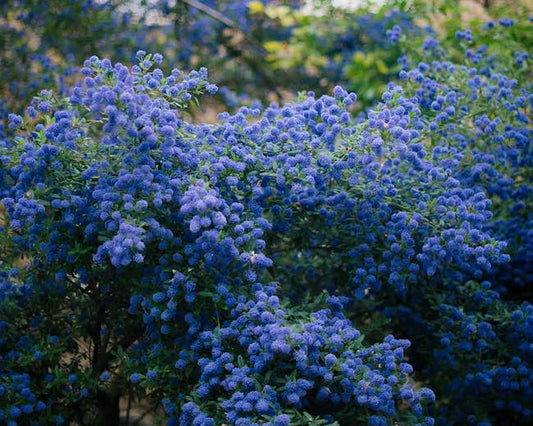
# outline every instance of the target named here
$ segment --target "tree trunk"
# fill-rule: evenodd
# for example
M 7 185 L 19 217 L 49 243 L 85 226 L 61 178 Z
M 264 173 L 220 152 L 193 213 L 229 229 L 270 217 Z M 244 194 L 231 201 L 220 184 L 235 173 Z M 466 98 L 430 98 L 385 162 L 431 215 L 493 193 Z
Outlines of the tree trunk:
M 110 394 L 103 392 L 99 391 L 97 395 L 98 419 L 98 424 L 104 426 L 118 426 L 120 423 L 120 410 L 119 406 L 120 396 L 118 393 L 114 394 Z

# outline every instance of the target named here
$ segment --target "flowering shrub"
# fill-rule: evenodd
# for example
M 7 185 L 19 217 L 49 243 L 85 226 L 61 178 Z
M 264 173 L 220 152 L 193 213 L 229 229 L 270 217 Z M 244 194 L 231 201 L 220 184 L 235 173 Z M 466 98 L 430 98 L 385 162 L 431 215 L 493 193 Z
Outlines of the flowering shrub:
M 421 293 L 415 296 L 435 306 L 433 313 L 410 307 L 405 311 L 416 321 L 410 325 L 418 330 L 420 342 L 428 342 L 427 334 L 435 334 L 439 339 L 425 349 L 433 353 L 434 360 L 427 372 L 436 390 L 450 396 L 453 404 L 441 408 L 442 419 L 451 418 L 461 422 L 512 421 L 520 423 L 530 421 L 532 394 L 529 382 L 531 375 L 531 299 L 533 218 L 531 208 L 533 189 L 531 177 L 531 142 L 532 138 L 531 115 L 532 98 L 528 53 L 511 51 L 496 56 L 487 45 L 476 45 L 471 32 L 467 30 L 457 32 L 457 38 L 463 41 L 465 60 L 459 64 L 448 61 L 446 52 L 434 38 L 428 37 L 424 42 L 422 61 L 416 66 L 401 72 L 405 96 L 414 96 L 427 119 L 426 146 L 431 147 L 434 160 L 441 161 L 449 171 L 463 186 L 482 191 L 490 198 L 493 215 L 482 228 L 487 232 L 505 243 L 512 262 L 494 265 L 487 270 L 480 285 L 470 282 L 446 294 Z M 507 31 L 499 31 L 493 24 L 486 27 L 491 34 L 484 34 L 485 40 L 494 37 L 506 41 L 509 47 L 522 48 Z M 500 28 L 512 28 L 514 20 L 502 19 L 499 23 Z
M 170 424 L 192 425 L 315 424 L 523 424 L 531 421 L 533 310 L 528 301 L 531 272 L 531 84 L 526 55 L 493 56 L 487 47 L 468 47 L 463 63 L 446 62 L 445 50 L 435 38 L 427 37 L 419 54 L 425 60 L 411 67 L 412 56 L 403 57 L 399 84 L 390 84 L 380 103 L 356 120 L 351 112 L 358 97 L 337 85 L 331 95 L 303 94 L 291 102 L 262 109 L 243 107 L 236 114 L 222 113 L 217 124 L 191 123 L 185 119 L 189 104 L 217 91 L 204 68 L 184 75 L 174 68 L 167 76 L 160 68 L 163 56 L 137 52 L 138 65 L 130 67 L 93 56 L 84 63 L 81 80 L 66 97 L 44 90 L 27 107 L 25 116 L 10 114 L 8 132 L 0 143 L 0 198 L 2 204 L 0 302 L 0 419 L 17 425 L 37 421 L 44 423 L 118 424 L 120 397 L 149 400 L 155 413 Z M 402 28 L 394 27 L 388 35 L 392 42 L 402 42 Z
M 533 258 L 532 210 L 525 207 L 533 201 L 531 182 L 527 177 L 531 170 L 533 158 L 530 154 L 532 130 L 530 120 L 531 97 L 528 62 L 529 54 L 519 51 L 495 61 L 485 45 L 475 47 L 467 43 L 465 49 L 466 65 L 458 66 L 446 60 L 444 52 L 434 39 L 430 44 L 427 38 L 425 54 L 428 61 L 420 63 L 417 68 L 400 74 L 408 83 L 408 93 L 418 97 L 421 107 L 434 116 L 428 127 L 434 131 L 430 140 L 435 155 L 440 158 L 447 157 L 456 177 L 467 186 L 483 190 L 493 200 L 493 209 L 498 215 L 488 226 L 493 233 L 513 246 L 513 262 L 505 267 L 509 273 L 504 277 L 501 270 L 496 271 L 498 285 L 514 284 L 524 286 L 533 279 L 531 267 Z M 464 84 L 459 86 L 450 81 L 450 77 Z M 465 33 L 459 32 L 456 37 L 463 39 Z
M 140 63 L 131 69 L 92 57 L 81 71 L 86 77 L 68 99 L 58 99 L 45 91 L 31 106 L 25 119 L 11 115 L 11 128 L 23 130 L 4 143 L 2 197 L 8 219 L 4 237 L 13 257 L 27 256 L 24 267 L 10 269 L 4 279 L 22 308 L 35 305 L 31 300 L 54 302 L 61 315 L 68 311 L 73 323 L 69 331 L 52 326 L 52 316 L 30 324 L 36 335 L 21 342 L 17 336 L 33 313 L 17 315 L 23 323 L 5 323 L 6 335 L 14 338 L 4 341 L 4 377 L 11 382 L 25 371 L 23 358 L 42 367 L 21 390 L 8 386 L 11 404 L 19 398 L 44 399 L 37 390 L 47 383 L 58 393 L 37 416 L 61 414 L 67 418 L 94 398 L 103 416 L 124 372 L 129 372 L 131 385 L 157 386 L 182 413 L 182 423 L 225 413 L 227 422 L 271 416 L 279 424 L 287 412 L 303 417 L 316 398 L 347 407 L 345 415 L 382 422 L 387 418 L 423 417 L 423 403 L 434 398 L 430 390 L 414 391 L 408 377 L 413 368 L 402 361 L 407 342 L 388 337 L 382 344 L 362 346 L 359 334 L 342 315 L 342 304 L 332 301 L 337 312 L 323 308 L 314 313 L 281 307 L 274 284 L 268 284 L 273 262 L 268 256 L 266 237 L 300 232 L 296 217 L 314 212 L 332 222 L 348 218 L 358 201 L 339 190 L 350 181 L 342 177 L 357 160 L 355 152 L 345 161 L 346 150 L 332 151 L 334 139 L 343 131 L 351 136 L 350 115 L 343 109 L 356 98 L 338 87 L 335 98 L 309 99 L 284 108 L 270 107 L 259 122 L 247 122 L 247 114 L 256 115 L 260 112 L 245 110 L 216 127 L 184 123 L 179 112 L 199 91 L 216 92 L 216 87 L 206 82 L 206 69 L 181 77 L 176 69 L 166 78 L 159 69 L 148 70 L 162 58 L 139 53 Z M 393 196 L 393 186 L 387 179 L 373 188 L 371 162 L 360 164 L 361 183 L 353 194 L 365 189 Z M 192 405 L 187 400 L 222 393 L 226 395 L 221 407 Z M 144 366 L 161 359 L 174 360 L 176 369 Z M 283 370 L 296 375 L 293 388 L 275 375 Z M 482 235 L 480 241 L 494 246 L 489 255 L 499 261 L 499 245 Z M 395 208 L 384 203 L 364 207 L 370 212 L 379 207 L 388 216 Z M 198 385 L 190 389 L 192 377 L 184 380 L 182 371 L 194 372 Z M 367 214 L 348 226 L 367 220 L 369 226 L 380 225 Z M 84 352 L 79 340 L 91 340 L 92 351 Z M 58 349 L 48 343 L 53 336 L 66 346 Z M 112 374 L 104 381 L 97 381 L 107 370 Z M 36 108 L 43 114 L 31 120 Z M 453 186 L 442 182 L 444 192 Z M 217 316 L 205 315 L 214 308 Z M 3 309 L 16 309 L 9 302 Z M 48 351 L 64 358 L 52 358 Z

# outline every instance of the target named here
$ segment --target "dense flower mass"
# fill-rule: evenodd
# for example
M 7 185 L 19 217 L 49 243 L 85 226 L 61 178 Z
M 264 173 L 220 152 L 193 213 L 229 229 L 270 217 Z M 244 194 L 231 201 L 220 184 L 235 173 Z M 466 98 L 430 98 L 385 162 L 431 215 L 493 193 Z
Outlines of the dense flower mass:
M 413 368 L 403 361 L 404 351 L 409 345 L 408 340 L 397 340 L 389 335 L 382 343 L 366 347 L 361 346 L 360 334 L 341 313 L 334 314 L 331 308 L 343 309 L 337 299 L 329 300 L 331 307 L 312 313 L 306 322 L 290 320 L 285 311 L 279 308 L 279 298 L 274 295 L 275 288 L 271 286 L 257 291 L 254 300 L 246 301 L 243 297 L 231 313 L 233 318 L 226 327 L 200 333 L 191 353 L 181 352 L 176 367 L 181 370 L 192 360 L 197 361 L 201 371 L 197 388 L 198 402 L 185 405 L 179 419 L 182 424 L 193 424 L 198 416 L 215 417 L 214 424 L 226 422 L 233 424 L 259 424 L 261 419 L 271 418 L 275 425 L 289 408 L 317 411 L 317 406 L 326 404 L 349 410 L 351 405 L 366 408 L 376 413 L 372 418 L 376 424 L 386 423 L 386 418 L 396 417 L 398 404 L 405 403 L 412 406 L 414 415 L 422 416 L 423 404 L 434 401 L 434 393 L 426 388 L 416 391 L 407 378 Z M 226 396 L 215 412 L 202 399 L 217 393 Z M 264 374 L 266 379 L 258 385 L 256 377 Z M 201 353 L 206 353 L 208 357 L 200 357 Z M 429 417 L 426 424 L 433 424 Z M 194 409 L 195 416 L 188 414 Z
M 445 48 L 431 35 L 424 40 L 418 57 L 401 57 L 400 82 L 389 84 L 380 102 L 359 118 L 351 114 L 358 97 L 337 85 L 331 95 L 302 94 L 284 105 L 272 104 L 266 108 L 241 107 L 235 114 L 221 113 L 215 125 L 186 120 L 188 106 L 217 91 L 205 68 L 187 73 L 161 70 L 162 55 L 137 52 L 137 65 L 130 67 L 94 56 L 84 62 L 77 84 L 64 97 L 44 89 L 21 115 L 10 114 L 7 128 L 0 139 L 1 246 L 4 254 L 0 262 L 0 419 L 12 424 L 118 424 L 120 395 L 148 399 L 154 411 L 172 425 L 443 424 L 525 424 L 531 421 L 533 397 L 533 307 L 529 302 L 533 255 L 531 83 L 526 52 L 497 56 L 484 46 L 474 47 L 474 35 L 468 30 L 456 34 L 467 45 L 464 60 L 447 59 Z M 402 43 L 402 28 L 396 25 L 386 35 L 392 43 Z M 505 19 L 502 31 L 514 25 Z

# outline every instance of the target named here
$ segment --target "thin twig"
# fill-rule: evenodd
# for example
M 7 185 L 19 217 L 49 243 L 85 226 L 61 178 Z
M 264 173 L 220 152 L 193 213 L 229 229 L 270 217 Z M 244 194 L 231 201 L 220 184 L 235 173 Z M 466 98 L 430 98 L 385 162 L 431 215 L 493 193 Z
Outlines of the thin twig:
M 260 42 L 254 38 L 248 33 L 241 28 L 237 23 L 220 12 L 202 3 L 197 0 L 178 0 L 178 2 L 182 2 L 203 12 L 214 19 L 222 23 L 228 27 L 233 29 L 241 34 L 245 40 L 261 53 L 264 57 L 267 53 Z
M 201 2 L 197 0 L 179 0 L 201 11 L 215 19 L 221 22 L 227 26 L 234 28 L 240 31 L 242 31 L 240 28 L 235 22 L 218 11 Z
M 199 10 L 207 15 L 239 33 L 248 43 L 252 48 L 258 52 L 264 60 L 268 52 L 264 48 L 260 41 L 256 40 L 251 34 L 243 30 L 237 23 L 220 12 L 204 4 L 197 0 L 178 0 L 177 4 L 182 3 L 186 4 Z M 224 42 L 225 47 L 230 51 L 232 51 L 252 69 L 256 74 L 259 73 L 272 91 L 281 99 L 282 95 L 276 84 L 276 79 L 268 72 L 268 68 L 264 67 L 262 63 L 257 63 L 254 57 L 250 57 L 245 53 L 245 49 L 241 48 L 237 48 Z M 292 77 L 281 68 L 278 73 L 283 73 L 285 80 L 292 83 Z
M 130 423 L 130 414 L 132 402 L 132 393 L 131 389 L 129 389 L 128 396 L 128 401 L 126 415 L 126 424 L 129 425 Z

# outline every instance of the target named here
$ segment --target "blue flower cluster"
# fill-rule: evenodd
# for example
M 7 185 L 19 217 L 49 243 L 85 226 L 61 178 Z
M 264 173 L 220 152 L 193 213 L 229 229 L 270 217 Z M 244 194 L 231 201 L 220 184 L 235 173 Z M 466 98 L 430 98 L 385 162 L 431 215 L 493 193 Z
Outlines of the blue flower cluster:
M 168 75 L 161 70 L 162 56 L 137 52 L 138 64 L 130 68 L 95 56 L 84 62 L 79 82 L 66 97 L 45 91 L 33 100 L 24 117 L 12 114 L 10 134 L 0 140 L 1 243 L 7 258 L 0 263 L 0 411 L 8 423 L 78 421 L 101 425 L 122 393 L 148 397 L 164 412 L 169 424 L 194 425 L 385 424 L 497 424 L 501 421 L 524 423 L 531 421 L 533 310 L 528 301 L 531 269 L 531 85 L 521 77 L 528 58 L 499 60 L 485 47 L 473 48 L 474 33 L 457 34 L 469 43 L 462 64 L 444 60 L 445 49 L 432 37 L 422 44 L 423 61 L 413 68 L 404 60 L 400 83 L 389 85 L 380 103 L 355 120 L 350 111 L 358 97 L 337 85 L 331 97 L 305 93 L 290 103 L 262 108 L 243 107 L 234 114 L 222 113 L 215 125 L 185 120 L 187 106 L 199 96 L 216 92 L 204 68 L 184 74 L 174 68 Z M 398 27 L 388 37 L 401 42 Z
M 401 72 L 402 96 L 415 98 L 429 129 L 425 146 L 433 160 L 440 162 L 462 186 L 487 195 L 491 214 L 479 229 L 506 243 L 510 261 L 485 267 L 482 275 L 472 275 L 479 281 L 453 285 L 444 292 L 412 292 L 413 304 L 385 308 L 386 315 L 396 319 L 400 315 L 415 347 L 432 355 L 432 361 L 424 357 L 418 359 L 423 369 L 421 376 L 430 378 L 436 393 L 449 396 L 451 403 L 440 407 L 436 414 L 439 423 L 486 424 L 505 422 L 528 423 L 531 419 L 532 390 L 531 385 L 531 309 L 532 255 L 533 218 L 531 208 L 533 192 L 531 142 L 532 138 L 531 113 L 533 97 L 528 79 L 527 56 L 519 50 L 497 58 L 487 45 L 476 46 L 471 30 L 458 32 L 457 38 L 470 42 L 464 47 L 464 63 L 453 63 L 437 40 L 425 44 L 420 63 Z M 385 93 L 384 100 L 390 108 L 401 104 L 401 97 Z M 500 31 L 493 37 L 504 37 L 512 47 L 514 41 L 507 33 Z M 504 27 L 513 26 L 512 19 L 501 19 L 500 24 Z M 485 261 L 482 254 L 475 262 L 483 268 Z M 421 309 L 422 304 L 433 305 L 432 309 Z
M 35 307 L 39 303 L 51 304 L 53 299 L 58 300 L 58 293 L 49 287 L 37 289 L 28 282 L 21 284 L 13 284 L 13 277 L 19 275 L 17 269 L 13 268 L 9 273 L 0 272 L 0 361 L 0 421 L 8 425 L 27 424 L 33 421 L 42 421 L 38 424 L 66 424 L 66 419 L 75 417 L 72 407 L 82 408 L 89 393 L 88 388 L 92 386 L 88 377 L 82 375 L 75 361 L 65 359 L 65 353 L 76 354 L 76 349 L 73 345 L 76 336 L 66 337 L 63 323 L 57 321 L 59 317 L 52 315 L 44 316 L 27 305 Z M 58 410 L 58 406 L 66 406 L 64 410 Z M 22 334 L 18 326 L 25 330 Z M 70 345 L 65 345 L 70 338 Z
M 292 409 L 328 413 L 318 408 L 326 406 L 352 411 L 353 418 L 357 418 L 358 407 L 365 407 L 379 414 L 373 416 L 375 424 L 386 424 L 386 419 L 396 417 L 401 406 L 410 406 L 415 416 L 422 416 L 424 403 L 435 401 L 433 392 L 425 388 L 416 391 L 408 378 L 413 368 L 404 362 L 404 350 L 410 345 L 408 340 L 396 340 L 390 335 L 381 343 L 366 347 L 362 346 L 360 334 L 341 313 L 333 313 L 343 306 L 337 298 L 331 298 L 328 302 L 330 306 L 304 317 L 292 318 L 280 306 L 274 285 L 257 288 L 253 300 L 242 299 L 232 311 L 232 319 L 223 327 L 199 333 L 196 342 L 191 345 L 192 352 L 182 352 L 176 367 L 181 371 L 189 367 L 185 359 L 196 362 L 201 369 L 196 391 L 197 399 L 185 405 L 179 419 L 181 424 L 265 424 L 264 419 L 271 419 L 266 424 L 281 424 L 281 417 Z M 219 407 L 212 411 L 210 395 L 219 395 Z M 431 419 L 426 419 L 424 424 L 433 424 Z
M 36 3 L 26 0 L 15 0 L 9 3 L 3 2 L 0 6 L 0 13 L 5 19 L 0 23 L 4 48 L 0 55 L 2 63 L 0 88 L 2 89 L 2 108 L 0 108 L 0 120 L 4 120 L 7 112 L 22 109 L 26 104 L 40 89 L 54 87 L 62 94 L 66 94 L 75 76 L 77 63 L 92 53 L 96 49 L 114 53 L 128 59 L 131 55 L 132 36 L 129 31 L 131 14 L 124 5 L 92 0 L 79 0 L 64 4 L 55 0 L 46 0 Z
M 97 347 L 105 347 L 114 339 L 131 345 L 130 382 L 135 385 L 161 383 L 170 397 L 182 388 L 171 384 L 187 370 L 197 371 L 198 386 L 193 395 L 203 398 L 221 391 L 230 392 L 223 408 L 228 420 L 279 415 L 307 409 L 313 399 L 356 408 L 356 415 L 366 420 L 367 408 L 375 413 L 374 422 L 405 415 L 424 417 L 422 402 L 433 400 L 431 391 L 417 391 L 408 380 L 413 368 L 402 361 L 408 342 L 390 337 L 378 345 L 363 346 L 358 332 L 340 313 L 322 309 L 308 317 L 306 326 L 292 325 L 292 314 L 281 308 L 271 285 L 262 293 L 260 283 L 274 266 L 267 250 L 267 236 L 287 234 L 299 227 L 295 218 L 313 209 L 331 223 L 345 217 L 360 203 L 356 199 L 367 186 L 380 197 L 386 195 L 380 182 L 374 188 L 371 161 L 362 160 L 361 186 L 352 193 L 335 194 L 328 181 L 345 182 L 343 175 L 359 162 L 354 152 L 344 161 L 345 150 L 335 150 L 335 139 L 354 134 L 347 108 L 356 98 L 338 87 L 334 97 L 313 98 L 282 108 L 271 106 L 257 122 L 258 110 L 245 109 L 235 116 L 226 116 L 218 127 L 184 123 L 180 110 L 198 92 L 211 90 L 205 69 L 182 76 L 176 71 L 165 77 L 157 67 L 158 57 L 139 52 L 139 65 L 130 69 L 92 56 L 83 66 L 84 79 L 64 101 L 44 92 L 33 104 L 44 113 L 37 121 L 15 119 L 22 144 L 8 138 L 3 148 L 2 198 L 12 235 L 6 236 L 14 253 L 28 253 L 27 265 L 12 280 L 24 279 L 31 283 L 30 298 L 51 288 L 50 298 L 59 297 L 58 303 L 77 313 L 75 334 L 88 332 Z M 80 394 L 89 400 L 98 386 L 107 386 L 110 377 L 101 374 L 118 368 L 122 358 L 98 352 L 91 355 L 98 380 Z M 274 386 L 265 377 L 292 359 L 285 372 L 297 367 L 302 377 Z M 142 367 L 156 358 L 180 353 L 175 371 L 160 371 L 158 366 Z M 129 300 L 128 322 L 135 334 L 112 320 L 118 306 Z M 215 348 L 234 346 L 234 338 L 251 336 L 238 342 L 247 365 L 239 365 L 239 354 L 222 350 L 220 361 Z M 83 305 L 98 303 L 98 327 L 93 331 Z M 70 399 L 70 387 L 80 382 L 70 380 L 71 366 L 65 382 L 70 383 L 55 403 Z M 385 215 L 379 223 L 394 213 L 391 206 L 378 203 L 365 209 L 381 208 Z M 185 401 L 177 396 L 171 403 L 187 417 Z M 85 298 L 78 309 L 71 304 L 71 291 Z M 8 363 L 6 373 L 15 374 L 23 365 Z M 255 391 L 250 374 L 258 377 L 261 388 Z M 376 227 L 369 214 L 355 220 L 367 220 Z M 374 274 L 388 277 L 389 268 Z M 319 154 L 313 159 L 307 145 Z M 211 316 L 213 303 L 220 313 Z M 214 416 L 210 404 L 205 415 Z M 353 265 L 362 257 L 353 254 Z
M 232 95 L 233 90 L 248 98 L 247 92 L 255 92 L 252 98 L 266 99 L 279 90 L 273 86 L 283 83 L 283 89 L 295 92 L 310 87 L 322 87 L 314 67 L 319 64 L 321 78 L 327 78 L 327 91 L 337 82 L 348 84 L 352 90 L 361 89 L 361 99 L 369 105 L 374 100 L 375 87 L 365 90 L 365 84 L 379 80 L 378 85 L 394 74 L 394 62 L 399 54 L 397 50 L 381 49 L 386 40 L 385 31 L 396 24 L 407 30 L 415 28 L 412 18 L 406 14 L 392 10 L 382 14 L 354 11 L 344 11 L 340 31 L 334 33 L 317 26 L 317 51 L 311 67 L 302 59 L 284 73 L 283 81 L 275 77 L 279 71 L 273 63 L 264 64 L 268 57 L 262 44 L 287 40 L 300 35 L 299 26 L 306 26 L 307 20 L 288 24 L 276 16 L 282 13 L 307 14 L 305 3 L 299 0 L 283 1 L 263 0 L 255 3 L 250 0 L 228 1 L 203 0 L 197 4 L 175 4 L 166 0 L 154 0 L 139 8 L 133 0 L 123 0 L 117 3 L 109 1 L 76 0 L 64 6 L 56 0 L 42 1 L 36 4 L 28 0 L 18 0 L 0 5 L 3 16 L 11 17 L 1 23 L 6 40 L 2 58 L 4 64 L 0 86 L 7 94 L 0 109 L 0 118 L 4 120 L 7 112 L 22 109 L 33 95 L 43 88 L 57 87 L 65 95 L 76 78 L 76 65 L 95 51 L 130 64 L 135 58 L 134 53 L 139 45 L 151 51 L 163 51 L 170 60 L 184 69 L 193 69 L 199 64 L 216 67 L 224 90 L 220 99 L 226 106 L 237 107 Z M 379 71 L 360 83 L 359 63 L 354 66 L 354 55 L 361 55 L 366 50 L 380 50 L 376 59 Z M 374 69 L 374 58 L 363 61 L 367 73 Z
M 530 115 L 532 96 L 527 84 L 521 85 L 518 79 L 502 72 L 499 63 L 495 63 L 486 45 L 476 48 L 470 47 L 465 51 L 466 60 L 465 65 L 459 66 L 442 59 L 419 63 L 417 67 L 403 73 L 403 77 L 409 82 L 409 93 L 418 98 L 421 108 L 435 115 L 428 125 L 436 131 L 431 136 L 434 157 L 445 160 L 457 179 L 464 185 L 487 194 L 493 203 L 492 210 L 498 212 L 497 217 L 487 223 L 484 227 L 500 239 L 508 242 L 513 254 L 511 264 L 493 269 L 500 292 L 510 285 L 522 287 L 533 280 L 533 212 L 527 206 L 533 202 L 533 187 L 527 176 L 532 166 L 531 141 L 533 134 Z M 514 64 L 508 72 L 525 72 L 526 64 Z M 466 82 L 460 86 L 449 83 L 452 76 L 455 81 Z

